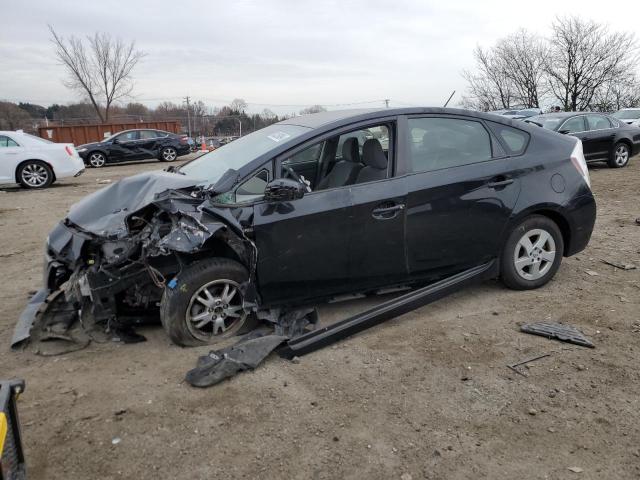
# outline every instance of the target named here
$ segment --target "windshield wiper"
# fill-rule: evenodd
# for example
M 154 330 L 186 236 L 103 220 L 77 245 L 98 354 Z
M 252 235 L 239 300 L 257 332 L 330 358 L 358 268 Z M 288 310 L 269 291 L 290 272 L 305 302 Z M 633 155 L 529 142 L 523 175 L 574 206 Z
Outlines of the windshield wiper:
M 543 128 L 544 128 L 542 124 L 538 122 L 531 120 L 524 120 L 525 123 L 531 123 Z

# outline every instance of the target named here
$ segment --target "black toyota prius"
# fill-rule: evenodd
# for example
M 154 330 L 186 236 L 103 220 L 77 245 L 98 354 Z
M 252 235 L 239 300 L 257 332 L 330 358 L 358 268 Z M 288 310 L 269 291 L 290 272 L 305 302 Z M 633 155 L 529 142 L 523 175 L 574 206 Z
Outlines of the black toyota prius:
M 509 289 L 531 289 L 543 286 L 556 274 L 562 259 L 586 248 L 594 226 L 596 209 L 581 143 L 575 138 L 521 122 L 465 110 L 433 108 L 332 111 L 291 118 L 245 136 L 176 169 L 141 174 L 121 180 L 79 201 L 48 237 L 43 287 L 33 298 L 17 325 L 13 343 L 27 339 L 40 306 L 49 298 L 47 304 L 88 321 L 114 326 L 141 312 L 156 312 L 172 341 L 183 346 L 210 343 L 237 333 L 250 318 L 285 323 L 286 312 L 305 305 L 315 305 L 345 294 L 365 294 L 390 287 L 427 285 L 468 272 L 483 278 L 499 277 Z

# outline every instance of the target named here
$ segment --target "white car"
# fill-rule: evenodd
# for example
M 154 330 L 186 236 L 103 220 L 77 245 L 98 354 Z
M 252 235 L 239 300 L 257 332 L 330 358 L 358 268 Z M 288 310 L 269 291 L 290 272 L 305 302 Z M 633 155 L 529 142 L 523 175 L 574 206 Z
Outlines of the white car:
M 76 151 L 73 144 L 57 143 L 19 131 L 0 131 L 0 183 L 18 183 L 26 188 L 38 189 L 47 187 L 59 178 L 78 176 L 83 172 L 85 167 L 82 159 Z
M 630 125 L 640 126 L 640 108 L 624 108 L 612 114 L 613 117 L 621 121 Z

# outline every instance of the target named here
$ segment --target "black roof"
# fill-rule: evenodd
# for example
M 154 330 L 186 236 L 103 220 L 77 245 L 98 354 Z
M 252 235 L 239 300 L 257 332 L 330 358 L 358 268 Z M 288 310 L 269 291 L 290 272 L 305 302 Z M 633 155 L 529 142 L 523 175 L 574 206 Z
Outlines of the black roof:
M 500 116 L 493 114 L 475 111 L 452 108 L 432 107 L 390 108 L 379 107 L 381 108 L 335 110 L 298 116 L 283 120 L 279 124 L 296 125 L 316 129 L 320 127 L 333 126 L 337 126 L 371 118 L 377 118 L 385 116 L 420 114 L 443 114 L 460 115 L 511 124 L 511 120 L 506 117 Z

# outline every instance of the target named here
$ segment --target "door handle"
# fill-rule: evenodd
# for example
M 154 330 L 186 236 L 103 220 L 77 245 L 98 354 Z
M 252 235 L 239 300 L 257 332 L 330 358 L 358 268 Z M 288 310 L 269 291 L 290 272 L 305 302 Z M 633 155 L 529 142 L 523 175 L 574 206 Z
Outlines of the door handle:
M 395 217 L 398 212 L 404 209 L 405 205 L 403 204 L 397 204 L 393 205 L 375 208 L 372 212 L 372 216 L 377 219 L 390 219 Z
M 513 183 L 515 181 L 512 179 L 500 176 L 496 178 L 492 181 L 486 185 L 490 188 L 499 188 L 504 187 Z

